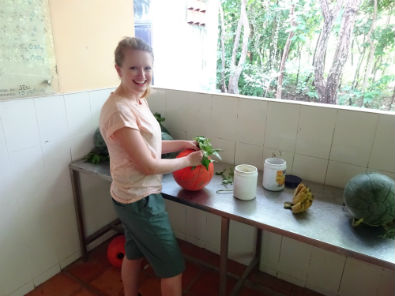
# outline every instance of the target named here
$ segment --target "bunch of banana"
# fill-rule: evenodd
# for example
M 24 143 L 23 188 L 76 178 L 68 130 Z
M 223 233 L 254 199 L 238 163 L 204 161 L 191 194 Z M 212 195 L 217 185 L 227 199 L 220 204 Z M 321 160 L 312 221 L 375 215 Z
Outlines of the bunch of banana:
M 289 209 L 291 209 L 294 214 L 301 213 L 307 210 L 312 204 L 313 200 L 313 196 L 311 192 L 309 187 L 308 187 L 302 183 L 300 183 L 295 190 L 293 195 L 293 199 L 292 202 L 285 202 L 284 204 L 284 208 Z

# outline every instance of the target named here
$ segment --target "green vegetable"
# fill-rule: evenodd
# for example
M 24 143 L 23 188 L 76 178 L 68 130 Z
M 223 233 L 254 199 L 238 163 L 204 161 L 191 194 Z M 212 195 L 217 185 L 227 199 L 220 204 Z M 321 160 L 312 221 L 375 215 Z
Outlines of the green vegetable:
M 353 177 L 346 185 L 344 192 L 344 201 L 347 208 L 353 217 L 353 226 L 357 226 L 362 223 L 371 226 L 383 226 L 386 232 L 383 236 L 387 237 L 394 238 L 394 227 L 395 209 L 394 180 L 380 173 L 363 173 Z
M 205 166 L 208 171 L 208 169 L 209 163 L 214 161 L 213 159 L 208 156 L 214 156 L 218 159 L 221 160 L 221 156 L 219 154 L 220 149 L 214 149 L 211 144 L 210 140 L 205 137 L 199 136 L 194 139 L 197 143 L 199 147 L 203 152 L 203 157 L 201 162 L 203 166 Z
M 233 184 L 234 172 L 234 167 L 230 168 L 226 168 L 222 171 L 221 172 L 217 172 L 214 174 L 222 176 L 222 184 L 224 185 Z
M 107 147 L 105 142 L 100 132 L 99 128 L 97 128 L 94 134 L 93 141 L 94 139 L 94 148 L 84 157 L 85 161 L 90 163 L 97 164 L 104 162 L 109 160 L 109 155 Z M 159 113 L 155 113 L 154 115 L 156 119 L 159 123 L 161 128 L 162 133 L 161 134 L 162 140 L 173 140 L 173 138 L 168 131 L 162 124 L 166 119 Z M 175 158 L 178 153 L 170 153 L 162 155 L 162 158 Z

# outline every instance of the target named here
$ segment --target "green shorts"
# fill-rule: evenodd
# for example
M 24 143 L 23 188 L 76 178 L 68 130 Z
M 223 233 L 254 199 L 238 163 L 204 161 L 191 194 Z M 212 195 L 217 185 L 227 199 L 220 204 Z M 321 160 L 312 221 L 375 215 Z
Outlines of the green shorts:
M 127 258 L 131 260 L 145 257 L 158 277 L 165 278 L 175 276 L 183 272 L 185 268 L 184 260 L 169 222 L 164 200 L 161 194 L 152 194 L 138 201 L 128 204 L 123 204 L 118 202 L 113 199 L 113 203 L 117 214 L 123 224 L 126 241 L 125 246 L 125 253 Z

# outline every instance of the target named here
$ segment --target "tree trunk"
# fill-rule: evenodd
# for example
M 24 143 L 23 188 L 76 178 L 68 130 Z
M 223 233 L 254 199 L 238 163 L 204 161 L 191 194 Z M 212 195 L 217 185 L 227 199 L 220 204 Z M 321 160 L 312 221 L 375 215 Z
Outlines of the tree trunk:
M 220 22 L 221 28 L 221 34 L 220 38 L 221 44 L 221 82 L 220 80 L 221 87 L 221 91 L 224 93 L 228 92 L 227 91 L 227 89 L 225 79 L 225 49 L 224 38 L 225 34 L 224 17 L 221 1 L 219 1 Z
M 277 54 L 278 48 L 278 39 L 279 31 L 280 27 L 278 23 L 278 17 L 276 16 L 274 16 L 273 25 L 273 33 L 272 48 L 270 53 L 269 66 L 269 70 L 270 70 L 276 67 Z
M 394 87 L 392 95 L 391 102 L 389 105 L 388 111 L 389 110 L 390 111 L 392 107 L 395 102 L 395 85 Z
M 354 26 L 356 15 L 358 11 L 360 4 L 361 0 L 348 0 L 345 9 L 343 16 L 343 20 L 341 30 L 339 36 L 338 42 L 333 61 L 327 80 L 325 91 L 325 98 L 324 102 L 331 104 L 336 104 L 337 92 L 344 65 L 347 60 L 350 44 L 351 36 Z
M 366 52 L 366 48 L 364 48 L 361 50 L 360 51 L 358 46 L 357 46 L 360 56 L 358 62 L 357 67 L 355 71 L 354 77 L 352 85 L 353 88 L 357 88 L 357 87 L 359 83 L 359 74 L 362 63 Z M 366 34 L 363 39 L 362 45 L 363 44 L 365 43 Z
M 333 25 L 333 22 L 336 17 L 341 6 L 342 1 L 340 0 L 337 1 L 335 6 L 330 10 L 327 0 L 320 0 L 321 8 L 324 20 L 322 31 L 320 33 L 313 61 L 314 73 L 314 85 L 317 91 L 319 97 L 319 101 L 323 102 L 325 97 L 325 90 L 326 86 L 324 80 L 325 60 L 328 42 Z
M 300 73 L 301 61 L 301 47 L 302 46 L 298 45 L 298 68 L 297 72 L 296 81 L 295 83 L 296 87 L 298 86 Z
M 246 9 L 246 0 L 241 0 L 241 6 L 240 19 L 238 29 L 240 24 L 240 30 L 236 36 L 232 54 L 232 61 L 231 67 L 232 71 L 229 79 L 228 90 L 229 93 L 238 94 L 239 92 L 238 83 L 245 61 L 247 53 L 248 45 L 248 40 L 250 32 L 248 19 Z M 238 44 L 240 39 L 241 27 L 243 27 L 243 32 L 242 49 L 238 63 L 236 64 L 236 53 L 238 48 Z
M 282 91 L 283 74 L 285 66 L 286 61 L 288 57 L 289 52 L 292 39 L 293 35 L 294 37 L 294 32 L 295 31 L 291 30 L 288 36 L 286 43 L 284 47 L 283 53 L 279 69 L 279 74 L 277 86 L 277 90 L 276 97 L 277 99 L 281 99 Z M 294 14 L 294 12 L 295 4 L 292 3 L 289 17 L 290 21 L 291 28 L 294 28 L 296 25 Z
M 377 16 L 377 0 L 374 0 L 374 12 L 373 14 L 371 26 L 369 30 L 367 39 L 370 43 L 369 48 L 369 54 L 366 62 L 363 81 L 362 86 L 362 90 L 366 90 L 368 79 L 371 76 L 372 72 L 372 64 L 375 48 L 375 43 L 372 37 L 372 32 L 374 31 L 375 27 L 375 23 Z

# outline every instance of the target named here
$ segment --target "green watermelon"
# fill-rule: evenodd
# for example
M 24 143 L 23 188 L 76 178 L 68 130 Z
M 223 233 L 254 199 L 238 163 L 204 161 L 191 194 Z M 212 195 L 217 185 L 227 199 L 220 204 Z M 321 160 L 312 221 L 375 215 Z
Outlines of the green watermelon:
M 357 226 L 362 223 L 372 226 L 386 226 L 393 223 L 395 216 L 395 197 L 394 180 L 385 175 L 374 172 L 359 174 L 350 179 L 346 185 L 344 191 L 344 201 L 347 208 L 353 217 L 353 226 Z
M 95 147 L 97 152 L 103 153 L 107 153 L 108 155 L 107 147 L 105 142 L 100 132 L 100 130 L 101 129 L 97 128 L 94 134 L 94 147 Z
M 94 134 L 93 141 L 94 139 L 94 147 L 90 153 L 89 151 L 89 154 L 85 156 L 85 160 L 90 163 L 97 164 L 108 160 L 109 159 L 109 155 L 107 147 L 105 142 L 100 132 L 100 128 L 97 128 Z M 167 129 L 164 128 L 160 122 L 160 125 L 162 130 L 161 134 L 162 140 L 173 140 L 173 137 L 168 133 Z M 162 158 L 175 158 L 177 154 L 178 153 L 167 153 L 169 154 L 164 154 L 163 153 Z

